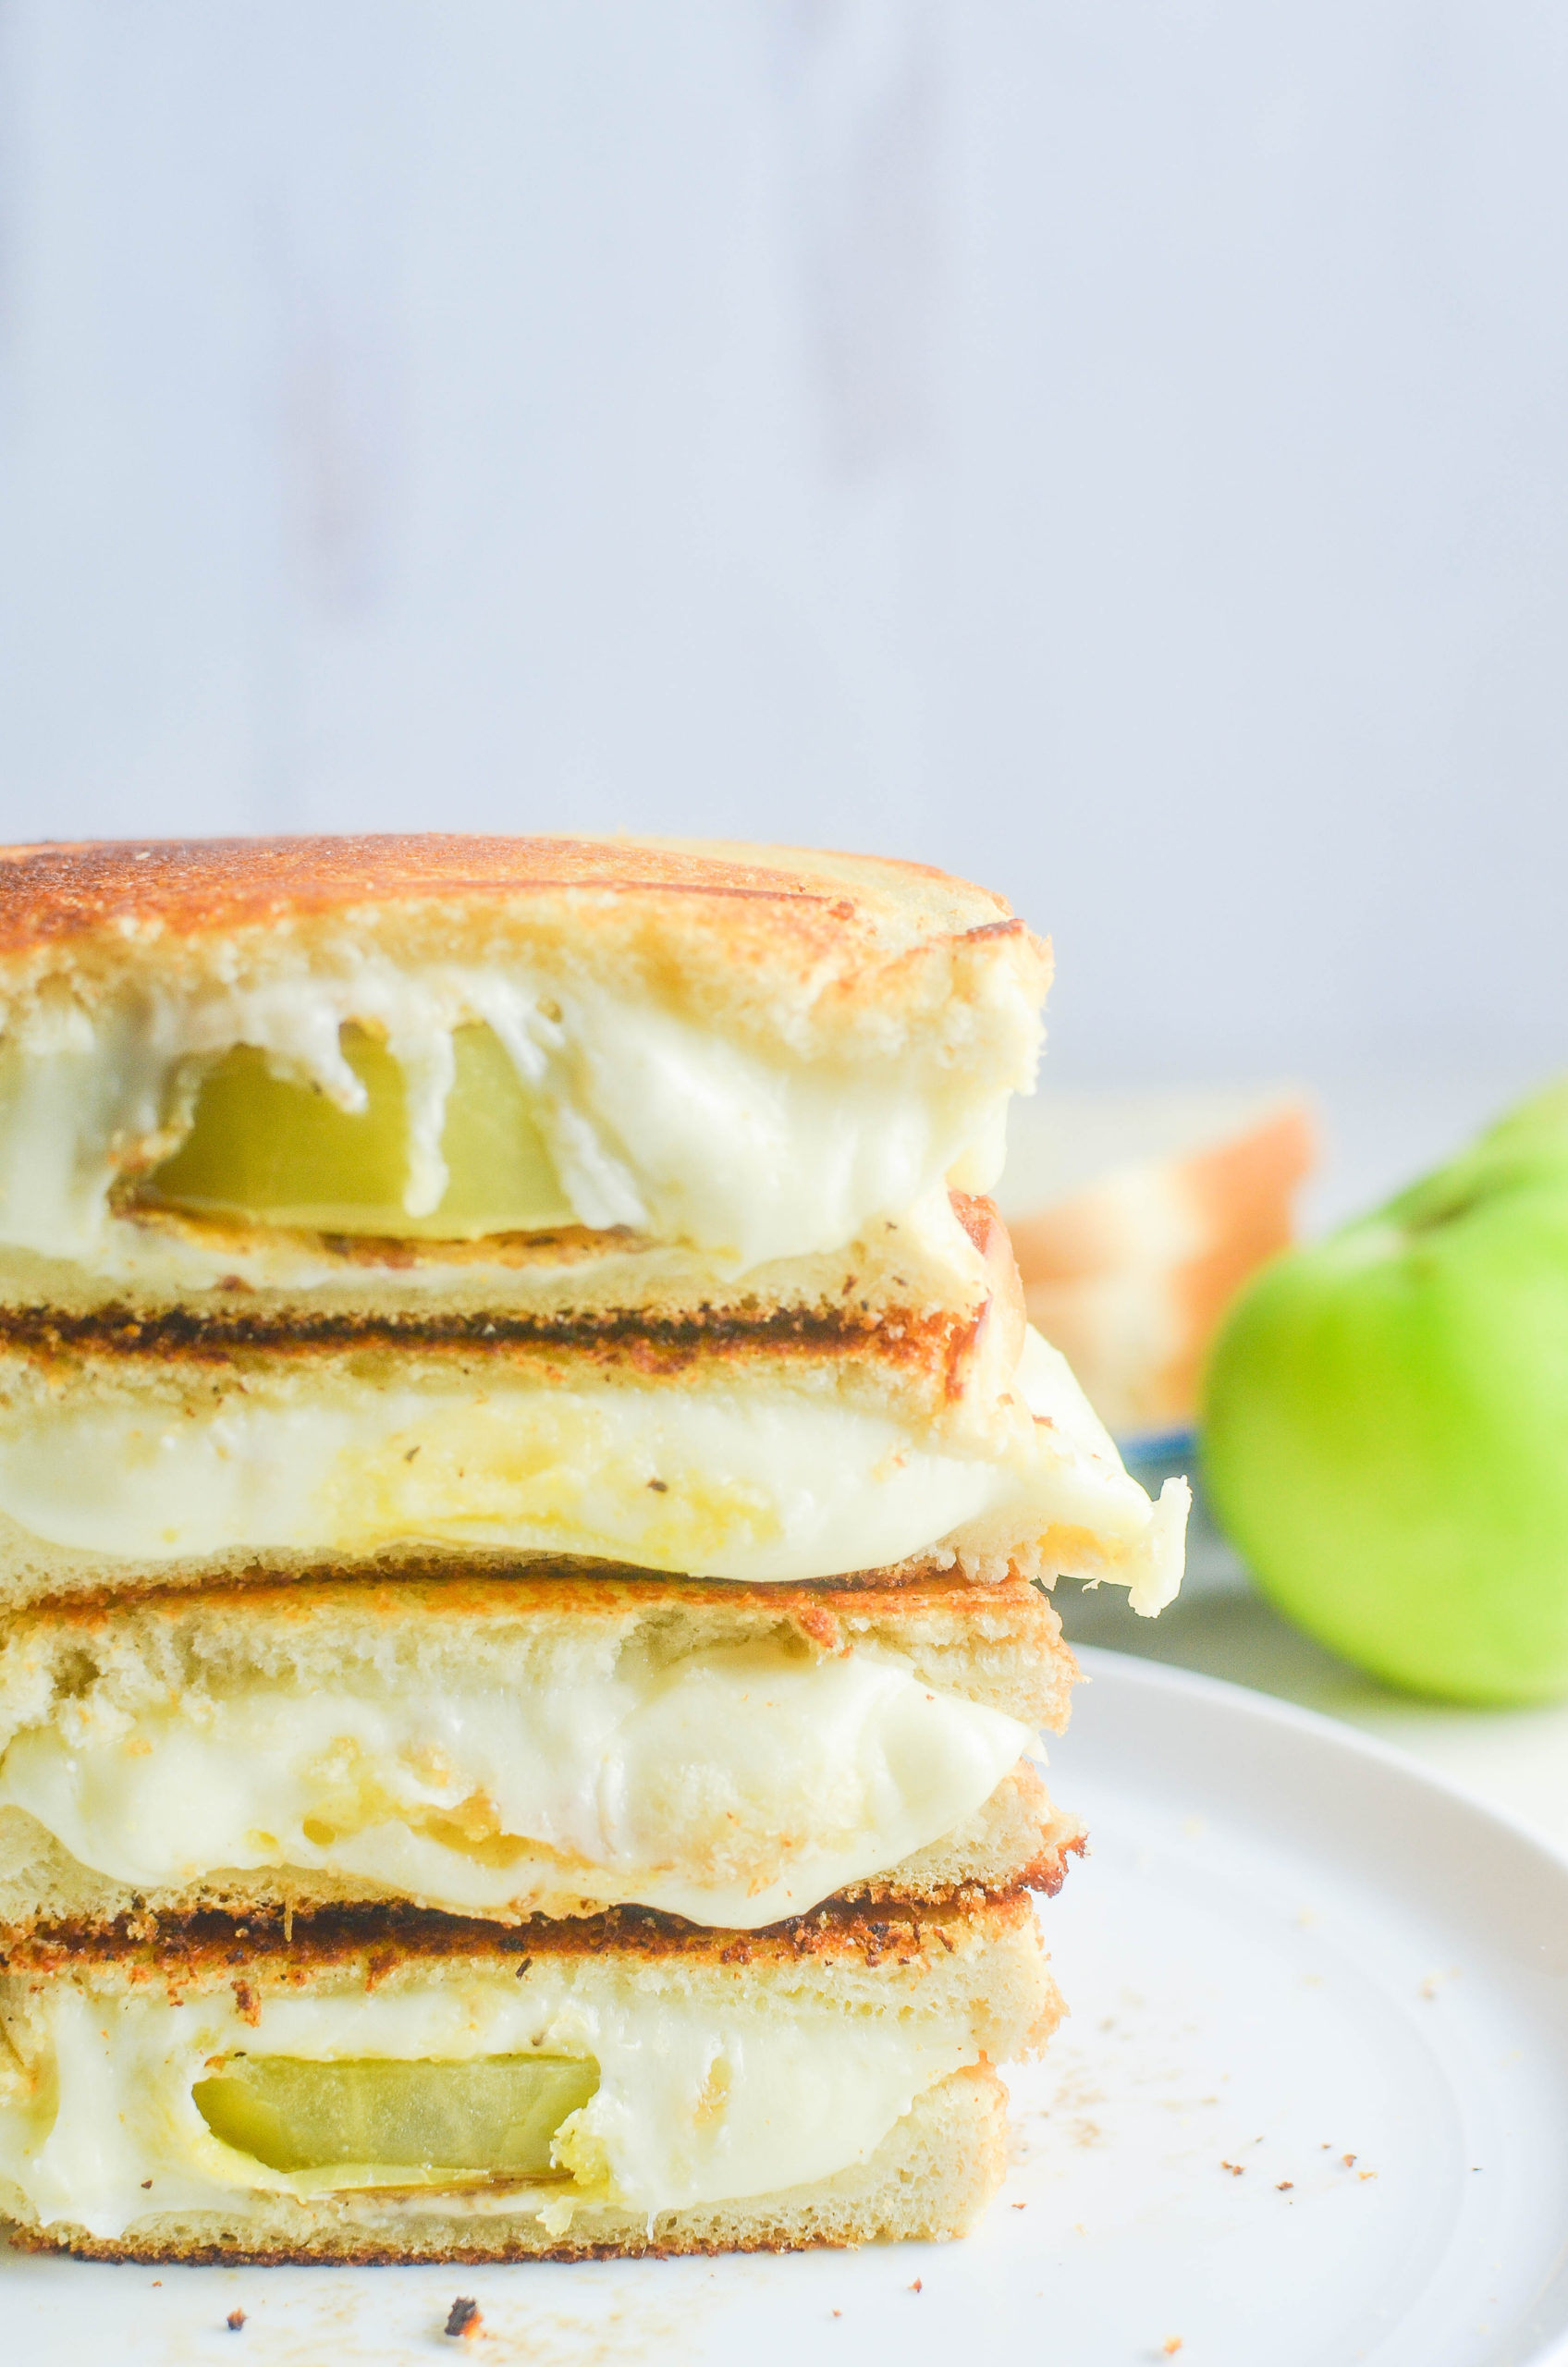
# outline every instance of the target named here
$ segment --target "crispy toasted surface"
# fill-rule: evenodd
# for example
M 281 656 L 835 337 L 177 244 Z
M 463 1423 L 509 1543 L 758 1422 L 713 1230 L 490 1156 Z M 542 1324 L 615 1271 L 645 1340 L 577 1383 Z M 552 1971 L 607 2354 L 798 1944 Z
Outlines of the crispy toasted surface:
M 168 968 L 234 975 L 266 939 L 297 961 L 349 943 L 425 957 L 460 945 L 466 959 L 486 959 L 508 940 L 679 969 L 691 981 L 712 970 L 716 987 L 751 987 L 844 1016 L 878 1002 L 922 1003 L 945 991 L 968 1000 L 999 969 L 1011 969 L 1036 1004 L 1049 978 L 1048 954 L 997 895 L 923 866 L 884 859 L 718 842 L 422 835 L 40 844 L 0 850 L 0 987 L 70 972 L 78 979 Z
M 114 1303 L 78 1314 L 46 1306 L 0 1306 L 0 1352 L 45 1360 L 55 1372 L 70 1367 L 74 1386 L 90 1389 L 152 1367 L 173 1376 L 209 1369 L 303 1371 L 345 1355 L 389 1360 L 419 1357 L 450 1369 L 485 1368 L 500 1380 L 538 1375 L 565 1381 L 584 1371 L 624 1371 L 643 1377 L 711 1376 L 752 1371 L 767 1378 L 815 1365 L 864 1379 L 875 1391 L 899 1390 L 935 1414 L 963 1396 L 982 1344 L 986 1306 L 956 1314 L 874 1313 L 856 1305 L 759 1308 L 699 1306 L 670 1315 L 624 1308 L 603 1310 L 432 1309 L 416 1306 L 370 1313 L 308 1306 L 285 1311 L 258 1307 L 243 1298 L 147 1311 Z
M 484 1315 L 435 1324 L 332 1318 L 291 1323 L 249 1320 L 243 1312 L 190 1320 L 178 1309 L 149 1320 L 132 1314 L 63 1318 L 52 1311 L 0 1310 L 0 1401 L 20 1412 L 131 1405 L 153 1420 L 169 1412 L 204 1409 L 214 1390 L 321 1405 L 358 1398 L 364 1390 L 472 1391 L 477 1401 L 498 1389 L 565 1389 L 651 1383 L 696 1393 L 741 1382 L 782 1383 L 926 1427 L 955 1419 L 984 1427 L 994 1416 L 995 1392 L 965 1391 L 962 1375 L 973 1365 L 974 1327 L 924 1326 L 902 1339 L 875 1326 L 790 1316 L 772 1323 L 612 1325 L 599 1331 Z
M 937 927 L 988 926 L 1011 917 L 1003 900 L 931 868 L 900 861 L 733 842 L 421 833 L 159 840 L 43 842 L 0 850 L 0 947 L 138 928 L 194 937 L 264 922 L 281 925 L 320 912 L 432 901 L 548 901 L 560 896 L 637 896 L 656 905 L 684 907 L 702 898 L 805 908 L 799 926 L 817 925 L 835 936 L 854 928 L 928 933 Z
M 1067 1875 L 1069 1858 L 1084 1855 L 1088 1837 L 1080 1821 L 1055 1807 L 1038 1772 L 1028 1761 L 1021 1761 L 974 1820 L 883 1875 L 846 1886 L 832 1904 L 949 1907 L 1021 1889 L 1054 1897 Z
M 651 1314 L 636 1308 L 542 1310 L 434 1308 L 406 1304 L 389 1312 L 363 1313 L 308 1303 L 289 1311 L 253 1305 L 247 1294 L 214 1303 L 178 1304 L 152 1310 L 115 1301 L 79 1312 L 41 1306 L 0 1306 L 0 1342 L 14 1349 L 57 1357 L 75 1354 L 110 1362 L 225 1362 L 236 1356 L 273 1356 L 293 1362 L 344 1350 L 468 1351 L 497 1363 L 511 1353 L 534 1349 L 600 1365 L 625 1363 L 641 1371 L 679 1371 L 707 1356 L 729 1363 L 762 1356 L 770 1367 L 803 1356 L 866 1356 L 900 1363 L 951 1362 L 955 1325 L 918 1318 L 888 1339 L 885 1327 L 854 1306 L 790 1306 L 743 1310 L 702 1306 L 676 1314 Z
M 306 1686 L 349 1681 L 358 1669 L 398 1683 L 434 1685 L 459 1674 L 506 1687 L 532 1673 L 540 1650 L 591 1636 L 599 1653 L 642 1642 L 668 1662 L 717 1645 L 788 1638 L 818 1658 L 870 1643 L 905 1654 L 925 1681 L 1035 1724 L 1062 1731 L 1078 1671 L 1051 1601 L 1034 1586 L 1011 1581 L 978 1593 L 960 1583 L 747 1588 L 725 1582 L 582 1576 L 548 1570 L 481 1577 L 413 1574 L 392 1581 L 323 1576 L 232 1590 L 160 1589 L 126 1600 L 114 1592 L 61 1600 L 17 1616 L 0 1645 L 0 1748 L 17 1730 L 102 1688 L 104 1700 L 129 1711 L 263 1679 Z
M 967 2234 L 1003 2181 L 1007 2159 L 1006 2092 L 987 2064 L 953 2074 L 917 2098 L 867 2161 L 807 2187 L 648 2216 L 601 2204 L 580 2204 L 566 2237 L 552 2236 L 522 2197 L 515 2213 L 411 2212 L 386 2195 L 248 2198 L 244 2213 L 151 2214 L 116 2240 L 97 2239 L 67 2222 L 39 2227 L 25 2197 L 0 2195 L 20 2220 L 10 2240 L 26 2250 L 61 2250 L 87 2258 L 197 2263 L 447 2261 L 456 2263 L 788 2250 L 906 2239 L 945 2240 Z

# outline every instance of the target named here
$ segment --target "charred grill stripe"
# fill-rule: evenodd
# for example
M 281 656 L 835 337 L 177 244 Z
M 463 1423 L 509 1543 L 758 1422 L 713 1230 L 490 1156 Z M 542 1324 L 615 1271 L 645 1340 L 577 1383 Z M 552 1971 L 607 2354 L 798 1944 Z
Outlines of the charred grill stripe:
M 830 1901 L 801 1916 L 745 1933 L 712 1929 L 661 1911 L 631 1905 L 568 1922 L 539 1919 L 510 1927 L 386 1903 L 293 1911 L 291 1937 L 286 1936 L 283 1909 L 270 1906 L 250 1909 L 241 1920 L 212 1911 L 118 1917 L 111 1923 L 43 1926 L 13 1937 L 2 1958 L 6 1972 L 47 1978 L 92 1963 L 117 1964 L 134 1979 L 178 1982 L 227 1970 L 290 1981 L 316 1968 L 359 1963 L 373 1982 L 410 1960 L 491 1959 L 510 1964 L 522 1957 L 590 1956 L 606 1949 L 651 1957 L 686 1956 L 719 1963 L 850 1955 L 870 1961 L 918 1953 L 945 1913 L 964 1922 L 987 1912 L 1010 1925 L 1033 1916 L 1028 1892 L 1015 1882 L 998 1893 L 963 1884 L 947 1902 L 880 1900 L 872 1911 L 853 1902 Z
M 753 1349 L 837 1355 L 874 1350 L 879 1361 L 921 1364 L 962 1353 L 974 1338 L 974 1322 L 944 1315 L 866 1315 L 844 1307 L 782 1306 L 752 1313 L 704 1306 L 668 1317 L 633 1310 L 401 1313 L 306 1309 L 274 1312 L 227 1305 L 199 1309 L 182 1306 L 149 1310 L 111 1303 L 84 1312 L 41 1306 L 0 1306 L 0 1346 L 49 1355 L 82 1351 L 118 1357 L 218 1356 L 236 1352 L 418 1348 L 498 1351 L 526 1347 L 682 1361 L 705 1353 Z

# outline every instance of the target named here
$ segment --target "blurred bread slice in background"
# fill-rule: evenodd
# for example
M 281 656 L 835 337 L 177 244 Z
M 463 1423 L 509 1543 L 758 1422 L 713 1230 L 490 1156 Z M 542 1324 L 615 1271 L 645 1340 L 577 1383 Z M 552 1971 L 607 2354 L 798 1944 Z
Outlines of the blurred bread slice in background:
M 1204 1354 L 1225 1306 L 1255 1267 L 1292 1240 L 1294 1195 L 1317 1160 L 1317 1126 L 1311 1105 L 1292 1087 L 1262 1090 L 1047 1091 L 1012 1107 L 1007 1166 L 997 1195 L 1014 1243 L 1030 1318 L 1067 1357 L 1096 1409 L 1119 1441 L 1147 1440 L 1191 1427 Z

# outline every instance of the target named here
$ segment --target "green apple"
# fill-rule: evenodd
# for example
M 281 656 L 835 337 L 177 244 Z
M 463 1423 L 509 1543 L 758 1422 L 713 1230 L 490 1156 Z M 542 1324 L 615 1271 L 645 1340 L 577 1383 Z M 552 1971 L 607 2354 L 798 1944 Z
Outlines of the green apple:
M 1261 1270 L 1231 1308 L 1209 1360 L 1203 1417 L 1205 1476 L 1212 1505 L 1268 1597 L 1320 1640 L 1391 1683 L 1427 1694 L 1476 1702 L 1519 1702 L 1568 1695 L 1568 1082 L 1542 1093 L 1494 1127 L 1452 1164 L 1322 1243 L 1286 1253 Z

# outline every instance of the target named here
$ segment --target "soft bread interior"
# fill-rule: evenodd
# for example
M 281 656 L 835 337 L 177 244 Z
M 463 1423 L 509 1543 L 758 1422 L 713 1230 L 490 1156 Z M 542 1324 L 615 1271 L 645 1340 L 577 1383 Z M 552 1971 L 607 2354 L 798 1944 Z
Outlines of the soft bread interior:
M 1050 956 L 997 894 L 935 869 L 887 858 L 730 841 L 492 837 L 431 833 L 24 845 L 0 850 L 0 991 L 18 1010 L 69 987 L 90 1009 L 127 986 L 174 984 L 189 994 L 241 984 L 249 992 L 339 970 L 355 951 L 370 951 L 402 968 L 442 962 L 547 958 L 630 992 L 661 985 L 697 1018 L 781 1036 L 812 1058 L 861 1038 L 895 1056 L 923 1029 L 945 1025 L 951 1042 L 1037 1012 L 1050 976 Z

